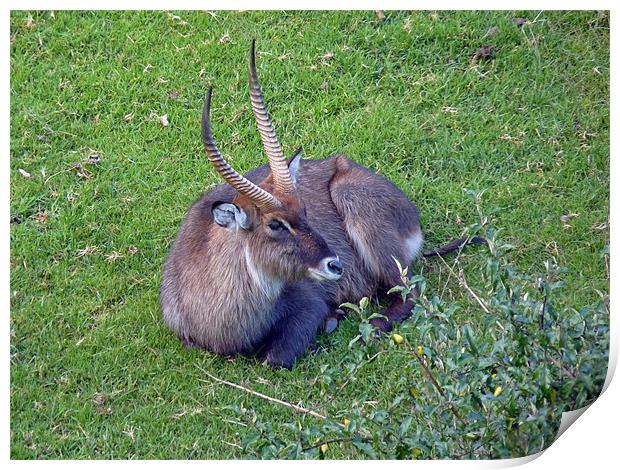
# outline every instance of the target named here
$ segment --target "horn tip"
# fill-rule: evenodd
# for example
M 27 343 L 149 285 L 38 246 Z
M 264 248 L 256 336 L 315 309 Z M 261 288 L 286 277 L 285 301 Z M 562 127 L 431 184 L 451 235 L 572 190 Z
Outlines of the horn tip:
M 202 114 L 202 131 L 203 143 L 207 144 L 206 143 L 212 140 L 211 134 L 210 121 L 210 113 L 212 93 L 212 86 L 209 86 L 207 92 L 203 107 Z
M 203 115 L 205 112 L 208 113 L 210 106 L 212 95 L 212 88 L 210 85 L 207 90 L 203 108 Z
M 250 64 L 250 68 L 256 67 L 255 66 L 255 44 L 256 40 L 254 37 L 251 42 L 250 53 L 250 58 L 249 56 Z

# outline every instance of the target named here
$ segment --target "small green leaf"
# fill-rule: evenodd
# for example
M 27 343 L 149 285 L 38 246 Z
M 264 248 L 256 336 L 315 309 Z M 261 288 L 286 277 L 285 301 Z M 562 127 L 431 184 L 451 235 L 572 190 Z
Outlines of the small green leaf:
M 396 264 L 400 273 L 402 274 L 403 270 L 402 266 L 398 259 L 393 256 L 392 257 Z
M 371 445 L 367 443 L 357 439 L 354 439 L 352 442 L 354 446 L 358 448 L 363 453 L 368 457 L 372 459 L 377 459 L 377 455 L 375 451 Z
M 380 318 L 387 319 L 387 317 L 380 313 L 376 312 L 374 313 L 373 313 L 366 319 L 370 320 L 376 318 Z
M 472 354 L 477 355 L 479 354 L 474 338 L 473 332 L 471 328 L 468 324 L 466 324 L 462 326 L 462 330 L 465 337 L 469 345 Z
M 405 435 L 407 432 L 412 422 L 412 416 L 406 416 L 402 423 L 401 424 L 399 429 L 399 433 L 401 437 Z
M 364 342 L 368 343 L 370 342 L 371 336 L 374 330 L 374 328 L 371 324 L 367 323 L 361 323 L 359 327 L 359 331 Z
M 358 340 L 363 336 L 359 335 L 358 335 L 353 338 L 353 339 L 349 341 L 348 346 L 348 348 L 351 348 L 354 344 L 358 342 Z
M 354 311 L 359 314 L 361 313 L 361 311 L 359 307 L 357 305 L 350 303 L 346 302 L 348 303 L 343 303 L 338 306 L 341 308 L 346 308 Z
M 407 290 L 406 287 L 402 286 L 393 286 L 387 293 L 388 295 L 391 294 L 398 292 L 402 292 Z

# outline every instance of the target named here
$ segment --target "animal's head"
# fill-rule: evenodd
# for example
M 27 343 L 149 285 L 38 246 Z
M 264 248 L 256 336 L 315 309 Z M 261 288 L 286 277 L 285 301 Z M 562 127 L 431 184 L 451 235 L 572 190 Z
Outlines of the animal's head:
M 233 169 L 222 156 L 212 135 L 210 123 L 210 109 L 212 90 L 208 92 L 203 111 L 202 122 L 203 141 L 209 159 L 225 181 L 239 193 L 232 202 L 217 202 L 213 204 L 212 211 L 214 222 L 231 237 L 242 237 L 244 250 L 239 256 L 245 256 L 250 267 L 255 266 L 272 277 L 284 280 L 297 280 L 307 276 L 319 280 L 337 280 L 342 276 L 343 268 L 337 255 L 329 247 L 321 235 L 308 224 L 305 207 L 296 190 L 301 162 L 300 150 L 287 163 L 265 106 L 255 67 L 254 40 L 250 51 L 249 71 L 250 96 L 259 132 L 269 160 L 270 175 L 256 185 Z

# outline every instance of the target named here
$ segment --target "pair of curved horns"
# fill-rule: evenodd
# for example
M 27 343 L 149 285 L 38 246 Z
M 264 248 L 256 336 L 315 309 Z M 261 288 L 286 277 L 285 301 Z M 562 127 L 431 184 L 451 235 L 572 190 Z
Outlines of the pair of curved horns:
M 284 156 L 282 148 L 277 138 L 274 127 L 265 106 L 262 92 L 256 71 L 255 60 L 255 43 L 253 39 L 251 47 L 249 61 L 249 75 L 250 97 L 258 128 L 273 176 L 274 186 L 278 194 L 291 194 L 294 190 L 293 185 L 287 162 Z M 209 160 L 226 182 L 230 184 L 235 190 L 251 199 L 258 207 L 266 209 L 275 209 L 281 207 L 282 203 L 273 195 L 253 183 L 233 169 L 226 161 L 218 149 L 211 131 L 210 120 L 210 110 L 212 89 L 209 88 L 202 115 L 202 133 L 203 143 Z

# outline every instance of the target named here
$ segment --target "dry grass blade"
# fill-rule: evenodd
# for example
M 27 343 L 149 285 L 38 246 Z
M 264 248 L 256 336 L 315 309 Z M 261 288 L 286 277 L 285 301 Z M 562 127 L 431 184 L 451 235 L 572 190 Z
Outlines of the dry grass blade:
M 238 384 L 221 379 L 215 376 L 198 366 L 196 366 L 199 370 L 215 382 L 244 391 L 244 392 L 268 401 L 274 403 L 282 405 L 292 409 L 300 413 L 307 414 L 323 420 L 327 419 L 327 415 L 284 401 L 276 398 L 271 397 Z M 204 379 L 200 381 L 207 382 Z
M 453 270 L 443 258 L 441 255 L 438 255 L 438 258 L 443 262 L 450 272 L 450 273 L 456 277 L 460 285 L 467 290 L 470 295 L 481 307 L 485 313 L 489 314 L 490 312 L 488 308 L 485 303 L 481 300 L 469 286 L 466 281 L 462 270 L 459 270 L 459 275 L 456 275 Z

